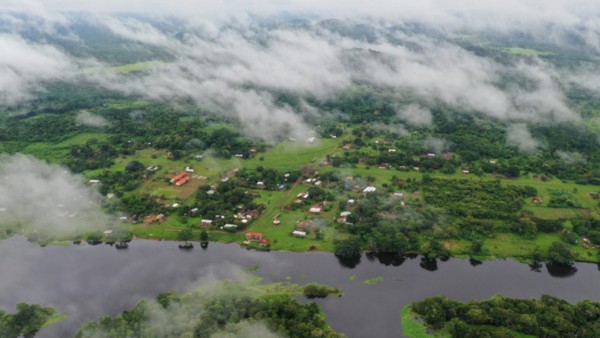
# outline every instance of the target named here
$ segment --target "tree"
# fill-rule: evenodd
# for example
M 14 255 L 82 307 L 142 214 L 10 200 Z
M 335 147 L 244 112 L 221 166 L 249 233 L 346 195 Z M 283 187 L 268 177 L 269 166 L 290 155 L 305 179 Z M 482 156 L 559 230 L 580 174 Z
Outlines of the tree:
M 180 231 L 178 234 L 178 238 L 180 241 L 184 241 L 187 246 L 188 242 L 188 241 L 192 239 L 193 235 L 191 229 L 187 229 Z
M 125 168 L 126 172 L 130 173 L 137 172 L 141 171 L 145 169 L 145 165 L 142 163 L 138 161 L 132 161 L 128 163 Z
M 362 254 L 361 244 L 359 238 L 351 238 L 344 240 L 336 240 L 334 243 L 335 250 L 335 254 L 343 258 L 353 258 L 360 257 Z
M 550 263 L 565 265 L 572 265 L 576 257 L 567 244 L 559 241 L 555 241 L 549 246 L 546 257 Z
M 200 234 L 200 241 L 203 242 L 208 242 L 209 240 L 209 236 L 207 231 L 206 230 L 202 230 Z

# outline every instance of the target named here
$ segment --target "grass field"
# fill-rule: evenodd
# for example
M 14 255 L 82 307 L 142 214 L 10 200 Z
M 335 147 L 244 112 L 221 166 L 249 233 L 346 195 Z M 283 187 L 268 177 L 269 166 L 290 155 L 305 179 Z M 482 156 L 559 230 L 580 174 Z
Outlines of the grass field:
M 403 307 L 400 314 L 403 333 L 404 336 L 410 338 L 419 338 L 436 337 L 433 335 L 429 335 L 424 325 L 419 322 L 411 313 L 411 306 L 410 304 Z
M 40 142 L 31 143 L 19 150 L 22 153 L 31 155 L 41 159 L 47 160 L 51 162 L 59 163 L 65 160 L 69 154 L 73 145 L 80 145 L 85 143 L 92 139 L 96 139 L 100 141 L 107 139 L 109 137 L 107 134 L 97 133 L 80 133 L 63 141 L 58 143 Z
M 144 70 L 160 65 L 163 62 L 159 61 L 147 61 L 143 62 L 140 62 L 128 64 L 112 67 L 109 68 L 110 71 L 121 73 L 125 73 Z
M 512 47 L 502 47 L 504 48 L 499 48 L 500 51 L 507 53 L 516 55 L 529 56 L 545 56 L 554 55 L 555 53 L 547 51 L 543 51 L 535 49 L 528 48 Z

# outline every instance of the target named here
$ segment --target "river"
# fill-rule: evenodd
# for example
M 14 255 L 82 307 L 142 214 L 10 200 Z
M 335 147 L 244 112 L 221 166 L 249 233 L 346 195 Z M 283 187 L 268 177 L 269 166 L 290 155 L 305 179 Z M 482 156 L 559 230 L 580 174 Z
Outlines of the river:
M 297 253 L 287 252 L 260 252 L 247 250 L 236 244 L 211 243 L 205 251 L 198 246 L 190 251 L 181 251 L 175 242 L 134 240 L 126 250 L 118 250 L 108 245 L 81 245 L 40 247 L 20 237 L 0 241 L 0 308 L 12 311 L 18 302 L 38 303 L 70 314 L 66 320 L 40 331 L 39 337 L 67 337 L 73 335 L 79 326 L 104 314 L 114 315 L 133 306 L 142 298 L 150 298 L 167 291 L 185 292 L 203 284 L 237 275 L 241 269 L 259 266 L 255 273 L 268 282 L 289 280 L 295 283 L 303 284 L 314 281 L 338 287 L 344 290 L 344 296 L 318 300 L 333 328 L 351 337 L 401 337 L 400 310 L 404 305 L 430 296 L 443 295 L 460 300 L 483 299 L 498 293 L 507 296 L 527 298 L 548 294 L 574 302 L 586 299 L 600 301 L 600 272 L 596 264 L 577 263 L 571 271 L 556 271 L 543 266 L 536 270 L 527 265 L 511 260 L 498 260 L 479 263 L 466 260 L 453 259 L 435 264 L 424 262 L 419 256 L 403 260 L 391 257 L 363 256 L 359 262 L 341 262 L 333 254 L 318 252 Z M 370 285 L 363 282 L 376 277 L 380 281 Z

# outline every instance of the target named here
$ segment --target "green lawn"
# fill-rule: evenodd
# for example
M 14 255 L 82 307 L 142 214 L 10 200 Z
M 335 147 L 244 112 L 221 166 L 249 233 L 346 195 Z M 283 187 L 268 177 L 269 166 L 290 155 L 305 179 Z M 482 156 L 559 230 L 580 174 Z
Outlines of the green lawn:
M 432 335 L 428 335 L 425 326 L 415 319 L 411 312 L 411 306 L 410 304 L 403 307 L 401 311 L 401 323 L 404 336 L 410 338 L 420 338 L 435 337 Z
M 107 139 L 109 135 L 101 133 L 80 133 L 63 141 L 58 143 L 42 142 L 36 142 L 28 144 L 27 146 L 19 150 L 20 152 L 34 156 L 38 158 L 47 160 L 51 162 L 58 163 L 62 162 L 67 159 L 67 158 L 70 153 L 72 145 L 80 144 L 84 144 L 92 139 L 96 139 L 100 141 Z
M 138 62 L 136 63 L 126 64 L 109 68 L 110 71 L 121 73 L 125 73 L 129 72 L 145 70 L 159 65 L 163 62 L 161 61 L 157 61 L 156 60 L 152 61 Z
M 552 55 L 556 54 L 552 52 L 539 50 L 530 48 L 512 47 L 502 47 L 504 48 L 499 48 L 500 51 L 510 54 L 526 56 L 546 56 Z

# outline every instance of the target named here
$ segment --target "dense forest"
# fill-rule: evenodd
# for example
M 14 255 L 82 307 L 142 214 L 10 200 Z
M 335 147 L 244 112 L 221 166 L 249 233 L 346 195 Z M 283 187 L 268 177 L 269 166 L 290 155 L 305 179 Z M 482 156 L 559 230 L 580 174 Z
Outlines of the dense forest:
M 478 301 L 472 301 L 464 303 L 442 297 L 429 298 L 412 304 L 412 310 L 424 320 L 428 327 L 435 331 L 442 331 L 453 337 L 467 338 L 496 337 L 513 337 L 519 335 L 527 335 L 539 337 L 598 337 L 600 333 L 600 304 L 592 301 L 584 301 L 574 304 L 544 294 L 540 300 L 530 299 L 518 299 L 496 296 L 488 300 Z

